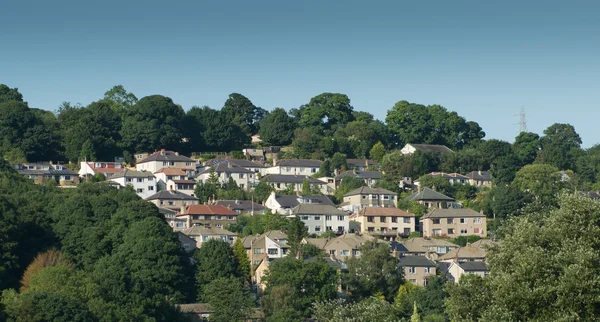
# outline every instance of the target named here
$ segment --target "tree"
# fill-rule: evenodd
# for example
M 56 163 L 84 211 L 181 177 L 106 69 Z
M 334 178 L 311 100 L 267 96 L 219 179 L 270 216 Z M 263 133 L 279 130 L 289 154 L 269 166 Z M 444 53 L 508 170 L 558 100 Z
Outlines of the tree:
M 289 145 L 292 141 L 296 124 L 293 118 L 289 116 L 285 110 L 281 108 L 275 108 L 273 111 L 267 114 L 260 124 L 259 135 L 265 145 L 282 146 Z
M 558 169 L 554 166 L 547 164 L 533 164 L 531 165 L 526 165 L 518 171 L 512 184 L 516 188 L 523 192 L 527 192 L 537 200 L 545 204 L 554 204 L 555 198 L 557 194 L 562 188 L 561 175 Z
M 384 300 L 373 297 L 370 297 L 356 303 L 350 303 L 344 300 L 334 300 L 323 302 L 314 303 L 314 311 L 313 318 L 319 321 L 326 322 L 353 322 L 370 321 L 393 322 L 399 321 L 393 306 Z
M 539 135 L 535 133 L 529 132 L 521 132 L 515 139 L 515 141 L 512 146 L 515 154 L 520 161 L 520 165 L 522 166 L 533 163 L 537 156 L 541 148 L 541 144 Z
M 11 101 L 24 102 L 22 94 L 18 91 L 18 88 L 9 88 L 8 86 L 4 84 L 0 84 L 0 103 Z
M 437 190 L 436 191 L 449 196 L 454 197 L 455 187 L 451 184 L 450 184 L 449 180 L 441 176 L 433 176 L 428 174 L 418 178 L 419 186 L 422 187 L 426 187 Z
M 118 115 L 123 116 L 128 113 L 129 109 L 136 104 L 138 100 L 136 96 L 132 92 L 127 92 L 123 85 L 115 85 L 111 89 L 104 93 L 104 100 L 110 104 L 112 110 Z
M 482 314 L 486 308 L 492 301 L 492 296 L 490 287 L 488 283 L 489 279 L 476 275 L 471 275 L 465 274 L 460 278 L 459 283 L 448 283 L 446 287 L 448 295 L 444 303 L 445 311 L 451 321 L 458 321 L 473 322 L 480 321 Z
M 244 131 L 239 124 L 230 120 L 231 115 L 227 115 L 223 112 L 212 109 L 206 106 L 202 107 L 192 107 L 187 113 L 184 119 L 185 128 L 184 133 L 189 140 L 188 149 L 197 151 L 204 148 L 212 152 L 227 152 L 235 150 L 240 150 L 250 143 L 250 137 Z
M 202 248 L 195 251 L 194 257 L 198 262 L 196 270 L 196 284 L 199 291 L 199 300 L 203 301 L 207 299 L 204 290 L 210 282 L 219 278 L 229 278 L 231 277 L 240 279 L 242 276 L 242 269 L 231 248 L 226 242 L 212 239 L 202 244 Z
M 370 158 L 373 160 L 377 162 L 381 162 L 386 152 L 385 147 L 381 142 L 382 141 L 378 141 L 371 149 L 369 153 Z
M 183 136 L 181 127 L 181 123 L 184 113 L 182 107 L 175 104 L 171 98 L 159 95 L 153 95 L 142 98 L 130 108 L 129 112 L 123 119 L 123 124 L 121 132 L 124 147 L 131 152 L 152 152 L 160 148 L 170 149 L 172 150 L 180 147 Z
M 397 258 L 391 256 L 387 245 L 383 243 L 379 243 L 375 241 L 366 241 L 360 248 L 361 257 L 352 257 L 347 260 L 348 272 L 346 276 L 346 283 L 354 298 L 366 298 L 378 294 L 382 294 L 389 302 L 393 299 L 400 285 L 403 281 L 402 273 L 399 267 Z
M 233 277 L 219 277 L 206 285 L 204 293 L 204 297 L 211 308 L 210 321 L 220 322 L 239 321 L 245 321 L 249 311 L 253 304 L 252 299 L 244 288 L 240 280 Z
M 491 192 L 491 199 L 490 206 L 495 218 L 503 219 L 512 216 L 518 216 L 522 214 L 526 205 L 532 201 L 528 192 L 522 190 L 516 189 L 513 187 L 505 185 L 498 185 L 493 188 Z
M 309 103 L 300 107 L 297 111 L 297 119 L 298 123 L 301 128 L 316 127 L 319 133 L 325 133 L 332 134 L 337 127 L 342 126 L 353 120 L 353 108 L 350 103 L 350 99 L 346 95 L 337 93 L 323 93 L 312 98 Z
M 257 133 L 258 133 L 258 126 L 261 120 L 263 119 L 265 112 L 262 108 L 255 106 L 249 99 L 242 95 L 237 93 L 230 94 L 221 111 L 226 120 L 239 126 L 245 134 L 245 135 L 249 137 Z
M 267 200 L 271 194 L 272 190 L 273 192 L 273 188 L 269 183 L 262 181 L 257 185 L 256 185 L 253 192 L 254 196 L 256 202 L 261 204 Z
M 338 152 L 334 154 L 330 160 L 330 164 L 332 171 L 332 172 L 336 170 L 338 171 L 342 171 L 347 169 L 347 160 L 346 155 Z
M 289 284 L 283 284 L 281 285 L 276 285 L 269 288 L 269 292 L 264 295 L 261 299 L 261 307 L 268 321 L 280 321 L 282 322 L 292 320 L 302 320 L 302 305 L 298 300 L 298 296 L 296 288 Z
M 577 133 L 572 125 L 556 123 L 544 130 L 544 136 L 540 139 L 542 148 L 542 162 L 550 164 L 561 170 L 575 169 L 575 161 L 581 152 L 580 146 L 582 142 L 580 137 Z
M 288 243 L 290 246 L 290 253 L 295 254 L 300 248 L 300 243 L 303 238 L 307 237 L 308 233 L 308 228 L 304 224 L 298 215 L 297 215 L 288 221 L 286 232 L 288 236 Z
M 250 261 L 248 257 L 241 238 L 237 238 L 233 246 L 233 253 L 239 265 L 241 272 L 244 277 L 245 281 L 250 281 Z
M 416 301 L 414 303 L 413 313 L 411 317 L 411 322 L 419 322 L 421 321 L 419 313 L 418 313 Z
M 366 186 L 365 180 L 361 178 L 355 176 L 349 175 L 344 175 L 341 179 L 337 190 L 335 194 L 337 200 L 343 200 L 343 196 L 347 193 L 364 186 Z

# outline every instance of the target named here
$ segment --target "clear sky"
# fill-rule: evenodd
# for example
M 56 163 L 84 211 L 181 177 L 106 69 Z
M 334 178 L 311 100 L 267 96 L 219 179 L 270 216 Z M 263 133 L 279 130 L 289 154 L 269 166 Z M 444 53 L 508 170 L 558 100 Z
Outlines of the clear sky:
M 440 104 L 481 125 L 488 137 L 512 141 L 519 130 L 519 109 L 525 106 L 529 130 L 541 134 L 546 127 L 556 122 L 573 124 L 587 147 L 600 142 L 597 132 L 600 113 L 600 1 L 328 1 L 324 0 L 276 1 L 113 1 L 20 1 L 4 1 L 0 6 L 0 82 L 18 88 L 32 107 L 54 110 L 64 101 L 87 104 L 99 98 L 114 85 L 120 84 L 140 98 L 152 94 L 167 95 L 187 109 L 194 105 L 221 108 L 229 93 L 240 92 L 265 109 L 298 107 L 322 92 L 340 92 L 349 96 L 355 109 L 370 112 L 383 121 L 387 112 L 399 99 L 422 104 Z

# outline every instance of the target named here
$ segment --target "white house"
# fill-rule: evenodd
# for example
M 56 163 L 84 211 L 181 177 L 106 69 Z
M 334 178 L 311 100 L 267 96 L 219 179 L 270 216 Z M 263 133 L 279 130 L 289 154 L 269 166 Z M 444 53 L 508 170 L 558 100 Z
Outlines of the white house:
M 349 214 L 334 207 L 329 205 L 307 204 L 301 204 L 293 208 L 291 217 L 298 215 L 304 224 L 307 226 L 309 234 L 315 233 L 316 234 L 320 234 L 327 231 L 334 231 L 335 233 L 342 234 L 349 231 Z
M 294 192 L 301 192 L 304 180 L 307 180 L 312 189 L 315 189 L 319 191 L 324 194 L 330 194 L 330 188 L 326 182 L 309 176 L 303 175 L 288 175 L 268 174 L 260 180 L 268 183 L 277 191 L 285 190 L 291 186 Z
M 101 174 L 108 178 L 109 178 L 115 174 L 121 172 L 125 169 L 121 162 L 83 162 L 83 160 L 80 164 L 79 176 L 84 177 L 87 175 L 91 175 L 92 176 L 97 174 Z
M 179 192 L 192 196 L 194 196 L 194 191 L 196 183 L 196 181 L 192 180 L 168 180 L 166 184 L 166 189 L 171 190 L 179 191 Z
M 276 213 L 284 215 L 292 215 L 292 209 L 301 204 L 317 204 L 335 206 L 331 199 L 326 196 L 313 196 L 291 195 L 278 195 L 273 191 L 270 195 L 265 202 L 265 207 L 271 210 L 272 213 Z
M 489 275 L 489 270 L 485 262 L 477 261 L 477 262 L 474 261 L 470 262 L 461 262 L 463 263 L 456 262 L 452 262 L 449 267 L 448 272 L 452 277 L 453 280 L 458 283 L 461 276 L 467 274 L 478 275 L 484 277 Z
M 291 159 L 290 159 L 285 159 L 275 163 L 273 167 L 265 168 L 265 174 L 295 175 L 303 175 L 310 176 L 318 172 L 322 162 L 318 160 Z
M 234 166 L 245 168 L 257 174 L 263 175 L 265 171 L 264 171 L 266 167 L 264 165 L 253 162 L 252 161 L 236 159 L 227 160 L 219 159 L 211 159 L 204 164 L 208 167 L 211 167 L 219 163 L 230 163 Z
M 163 168 L 172 168 L 185 169 L 193 175 L 195 171 L 196 165 L 196 160 L 181 155 L 177 152 L 175 152 L 162 149 L 159 151 L 157 151 L 152 154 L 144 159 L 137 161 L 136 165 L 136 169 L 139 171 L 145 170 L 154 173 Z
M 138 171 L 126 169 L 123 171 L 115 174 L 108 178 L 107 181 L 111 181 L 117 183 L 123 187 L 128 186 L 132 186 L 135 191 L 137 195 L 144 199 L 156 193 L 158 189 L 157 188 L 157 182 L 154 176 L 151 172 L 145 171 Z
M 216 174 L 221 184 L 227 184 L 231 177 L 241 189 L 249 190 L 253 188 L 258 182 L 256 173 L 246 168 L 234 165 L 232 162 L 223 162 L 212 165 L 213 166 L 202 171 L 196 177 L 197 182 L 206 182 L 209 178 L 212 172 Z
M 156 179 L 160 190 L 167 190 L 167 182 L 170 180 L 188 180 L 188 173 L 184 169 L 172 168 L 163 168 L 153 173 Z

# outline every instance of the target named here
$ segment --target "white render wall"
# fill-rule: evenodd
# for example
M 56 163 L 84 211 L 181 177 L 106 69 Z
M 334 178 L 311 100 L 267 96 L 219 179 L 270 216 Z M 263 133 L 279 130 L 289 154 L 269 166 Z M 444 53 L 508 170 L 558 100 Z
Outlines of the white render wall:
M 249 190 L 253 189 L 254 185 L 259 183 L 256 173 L 219 173 L 219 180 L 221 184 L 226 184 L 229 180 L 230 175 L 239 187 L 245 190 Z M 198 176 L 197 180 L 205 183 L 208 179 L 211 173 L 205 173 Z
M 304 175 L 311 176 L 319 171 L 319 167 L 293 167 L 279 166 L 275 166 L 264 169 L 264 174 L 271 174 L 294 175 Z
M 315 233 L 317 234 L 321 234 L 327 231 L 327 227 L 331 227 L 331 231 L 338 232 L 338 227 L 342 227 L 344 232 L 349 232 L 349 215 L 339 215 L 342 220 L 338 220 L 338 215 L 331 215 L 331 219 L 327 219 L 329 215 L 310 215 L 299 215 L 300 218 L 305 225 L 308 229 L 309 234 Z M 315 230 L 318 225 L 320 229 L 319 231 Z
M 158 192 L 157 187 L 157 181 L 154 177 L 144 178 L 129 178 L 122 177 L 118 178 L 110 178 L 106 180 L 110 181 L 115 182 L 124 187 L 131 185 L 136 192 L 137 195 L 144 199 Z M 127 181 L 130 179 L 132 181 Z
M 140 163 L 136 164 L 136 170 L 141 171 L 145 170 L 153 173 L 163 168 L 170 168 L 191 169 L 195 169 L 196 165 L 192 162 L 186 162 L 180 161 L 176 162 L 164 161 L 150 161 L 148 162 Z

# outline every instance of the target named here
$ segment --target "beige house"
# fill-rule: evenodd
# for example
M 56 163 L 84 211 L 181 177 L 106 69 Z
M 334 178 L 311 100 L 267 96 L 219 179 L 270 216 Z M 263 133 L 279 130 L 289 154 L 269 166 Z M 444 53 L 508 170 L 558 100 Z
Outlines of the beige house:
M 177 216 L 179 218 L 185 218 L 187 222 L 186 227 L 201 226 L 208 228 L 223 228 L 230 224 L 234 224 L 237 223 L 238 215 L 236 212 L 226 207 L 218 205 L 206 205 L 194 204 L 183 208 Z
M 477 235 L 482 237 L 486 237 L 486 216 L 471 209 L 453 209 L 434 209 L 429 213 L 423 216 L 421 220 L 423 236 L 428 237 L 437 236 L 453 238 L 458 236 Z
M 190 172 L 190 176 L 194 174 L 196 167 L 196 160 L 183 156 L 176 152 L 163 149 L 157 151 L 145 158 L 136 162 L 136 170 L 141 171 L 145 170 L 154 173 L 163 168 L 176 168 L 183 169 Z
M 417 237 L 418 238 L 411 238 L 402 242 L 397 244 L 395 248 L 399 256 L 403 257 L 408 256 L 424 256 L 435 261 L 438 257 L 442 256 L 459 247 L 459 246 L 442 239 L 437 239 Z
M 432 261 L 425 257 L 421 256 L 410 256 L 400 258 L 399 265 L 402 269 L 405 280 L 415 285 L 423 287 L 427 285 L 427 281 L 429 277 L 436 275 L 436 264 Z
M 366 186 L 354 190 L 344 195 L 342 204 L 341 205 L 343 210 L 350 211 L 356 214 L 361 209 L 365 207 L 397 207 L 397 193 L 385 189 L 366 187 Z
M 194 226 L 181 230 L 180 232 L 196 241 L 196 248 L 201 248 L 202 244 L 210 240 L 218 240 L 226 242 L 231 246 L 237 238 L 237 234 L 227 230 L 215 227 L 211 228 L 207 228 L 200 226 Z
M 479 187 L 483 186 L 490 187 L 492 186 L 492 178 L 490 173 L 486 171 L 473 171 L 468 174 L 467 175 L 469 183 L 473 186 Z
M 489 270 L 485 262 L 461 262 L 463 263 L 452 262 L 449 267 L 448 272 L 454 281 L 458 283 L 460 279 L 460 277 L 466 274 L 471 274 L 478 275 L 482 277 L 489 275 Z
M 183 206 L 198 204 L 198 198 L 176 191 L 164 190 L 144 199 L 153 203 L 158 207 L 167 208 L 173 210 L 179 210 Z
M 355 214 L 350 217 L 350 220 L 356 221 L 360 226 L 362 233 L 368 234 L 373 236 L 390 237 L 396 237 L 399 235 L 407 238 L 411 233 L 415 231 L 415 215 L 394 207 L 365 207 L 360 210 L 358 214 Z
M 422 205 L 424 205 L 428 208 L 448 208 L 452 207 L 452 204 L 455 200 L 432 189 L 426 187 L 420 188 L 419 186 L 419 190 L 406 198 L 405 200 L 410 201 L 415 201 Z
M 51 181 L 55 182 L 60 187 L 74 187 L 81 182 L 77 172 L 72 171 L 60 164 L 46 163 L 26 163 L 24 164 L 17 164 L 15 167 L 18 173 L 27 177 L 32 180 L 36 184 L 44 185 L 46 182 Z
M 349 234 L 345 234 L 332 239 L 322 239 L 314 238 L 304 239 L 302 243 L 310 243 L 323 250 L 329 255 L 342 261 L 346 261 L 349 257 L 356 257 L 360 256 L 360 252 L 359 248 L 367 241 L 376 239 L 374 237 L 367 235 Z
M 269 259 L 283 258 L 288 255 L 289 247 L 287 243 L 287 235 L 283 232 L 279 230 L 270 230 L 258 236 L 247 236 L 242 239 L 243 244 L 249 258 L 253 266 L 256 266 L 260 264 L 262 260 Z
M 486 252 L 484 249 L 476 247 L 469 246 L 465 247 L 461 247 L 453 249 L 449 252 L 438 258 L 438 261 L 447 262 L 481 262 L 485 261 L 486 256 Z

